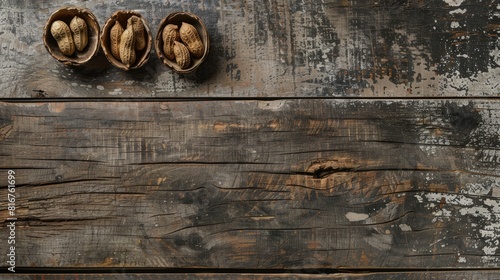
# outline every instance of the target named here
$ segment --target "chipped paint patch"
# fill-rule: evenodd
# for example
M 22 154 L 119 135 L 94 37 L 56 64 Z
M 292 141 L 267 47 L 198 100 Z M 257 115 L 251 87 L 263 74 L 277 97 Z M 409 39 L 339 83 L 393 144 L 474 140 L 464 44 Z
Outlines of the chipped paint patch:
M 351 222 L 356 222 L 363 221 L 369 218 L 369 215 L 363 213 L 359 213 L 349 212 L 344 216 Z
M 466 206 L 470 206 L 474 204 L 472 199 L 467 197 L 463 195 L 454 194 L 440 193 L 425 193 L 422 195 L 415 195 L 415 196 L 419 202 L 424 202 L 424 197 L 427 202 L 435 202 L 439 203 L 443 201 L 448 204 L 453 205 Z
M 444 2 L 445 2 L 450 6 L 459 6 L 465 1 L 463 0 L 444 0 Z
M 123 93 L 121 88 L 117 88 L 115 89 L 113 90 L 115 91 L 110 91 L 109 94 L 112 95 L 121 95 Z
M 487 220 L 491 220 L 491 215 L 490 210 L 482 206 L 473 206 L 475 207 L 464 208 L 460 209 L 459 212 L 462 216 L 469 215 L 475 217 L 479 217 L 484 218 Z
M 476 183 L 467 183 L 464 189 L 459 192 L 463 194 L 476 195 L 487 195 L 491 190 L 492 186 L 491 182 L 490 184 Z
M 465 14 L 467 10 L 465 9 L 456 9 L 451 11 L 448 13 L 452 15 L 455 14 Z
M 490 195 L 495 182 L 491 181 L 487 183 L 469 183 L 464 186 L 459 194 L 437 193 L 431 193 L 423 192 L 415 195 L 415 199 L 426 209 L 430 211 L 433 217 L 432 223 L 458 222 L 463 223 L 462 228 L 469 231 L 468 235 L 474 238 L 478 242 L 467 246 L 469 250 L 479 250 L 483 253 L 482 262 L 488 265 L 493 265 L 499 261 L 497 255 L 500 245 L 500 201 L 493 196 L 486 198 L 483 197 Z M 457 262 L 463 263 L 466 262 L 466 258 L 460 257 Z
M 411 226 L 410 226 L 406 224 L 400 224 L 399 227 L 403 232 L 408 232 L 412 231 L 412 230 Z
M 495 255 L 496 252 L 498 248 L 498 246 L 493 247 L 487 246 L 486 245 L 483 249 L 483 250 L 486 255 Z
M 449 220 L 452 215 L 451 211 L 445 209 L 441 209 L 436 211 L 435 211 L 432 213 L 435 218 L 434 217 L 433 222 L 440 221 L 442 222 L 446 220 Z

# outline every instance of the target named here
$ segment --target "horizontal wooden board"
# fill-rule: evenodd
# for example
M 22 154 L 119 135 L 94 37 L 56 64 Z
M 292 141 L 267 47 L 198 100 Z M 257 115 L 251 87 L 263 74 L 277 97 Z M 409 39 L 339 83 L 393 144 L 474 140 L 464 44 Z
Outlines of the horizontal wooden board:
M 271 1 L 256 0 L 220 1 L 198 1 L 178 0 L 151 2 L 146 0 L 105 2 L 101 1 L 28 1 L 4 0 L 0 13 L 0 98 L 120 97 L 129 98 L 169 97 L 316 97 L 337 96 L 364 97 L 401 97 L 405 98 L 467 96 L 498 96 L 498 78 L 500 61 L 498 36 L 499 8 L 497 1 L 436 1 L 426 0 L 410 1 L 338 0 L 316 1 L 289 0 Z M 127 73 L 111 67 L 102 54 L 85 67 L 68 69 L 50 57 L 42 42 L 43 27 L 50 14 L 65 5 L 81 5 L 94 12 L 102 27 L 113 12 L 122 9 L 131 9 L 140 12 L 148 22 L 155 36 L 161 19 L 173 11 L 189 11 L 198 15 L 206 22 L 211 40 L 210 56 L 195 75 L 181 76 L 173 73 L 161 63 L 153 51 L 150 61 L 140 70 Z
M 23 275 L 15 274 L 8 277 L 13 280 L 64 280 L 68 279 L 91 280 L 133 279 L 150 280 L 170 279 L 174 280 L 181 279 L 200 279 L 204 280 L 208 279 L 221 280 L 237 279 L 242 280 L 260 280 L 283 279 L 336 279 L 353 280 L 357 279 L 374 280 L 424 280 L 428 279 L 441 280 L 455 280 L 459 279 L 476 280 L 499 280 L 500 271 L 447 271 L 445 272 L 422 272 L 378 273 L 367 273 L 351 274 L 347 273 L 331 274 L 312 274 L 294 273 L 270 274 L 226 273 L 202 273 L 192 274 L 188 273 L 156 274 L 126 274 L 117 272 L 112 274 L 21 274 Z
M 500 101 L 350 101 L 317 99 L 313 100 L 248 101 L 113 102 L 74 102 L 0 103 L 0 179 L 4 199 L 0 199 L 1 236 L 9 236 L 9 218 L 16 218 L 16 265 L 20 267 L 110 267 L 275 269 L 398 268 L 497 268 L 499 263 L 500 209 Z M 15 172 L 15 213 L 12 217 L 7 210 L 7 181 L 9 169 Z M 2 252 L 0 262 L 6 267 L 6 252 Z

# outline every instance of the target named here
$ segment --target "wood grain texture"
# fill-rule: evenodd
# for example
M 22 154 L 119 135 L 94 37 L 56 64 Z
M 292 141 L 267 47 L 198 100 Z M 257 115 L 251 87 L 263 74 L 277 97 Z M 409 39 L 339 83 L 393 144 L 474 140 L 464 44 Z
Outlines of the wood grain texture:
M 119 97 L 308 97 L 344 96 L 355 97 L 401 97 L 405 98 L 467 96 L 498 96 L 498 81 L 500 59 L 498 34 L 500 1 L 448 1 L 430 0 L 408 1 L 341 0 L 313 1 L 290 0 L 270 1 L 259 0 L 215 1 L 211 0 L 195 2 L 186 0 L 151 2 L 146 0 L 113 2 L 91 1 L 26 1 L 3 0 L 0 12 L 0 98 Z M 102 54 L 85 68 L 67 68 L 52 59 L 43 46 L 41 38 L 43 27 L 50 14 L 65 5 L 84 6 L 95 13 L 101 26 L 114 11 L 121 9 L 134 9 L 144 15 L 154 33 L 161 19 L 173 11 L 188 11 L 199 15 L 206 23 L 211 40 L 211 51 L 209 57 L 196 74 L 181 76 L 174 73 L 162 64 L 154 53 L 143 69 L 127 73 L 111 67 Z
M 400 268 L 497 268 L 499 263 L 500 209 L 500 103 L 496 101 L 349 101 L 316 99 L 311 100 L 239 101 L 0 103 L 0 169 L 6 179 L 8 169 L 15 170 L 17 183 L 17 266 L 22 267 L 111 267 L 271 269 Z M 8 236 L 6 201 L 0 200 L 1 236 Z M 5 264 L 5 253 L 0 260 Z
M 436 280 L 456 280 L 460 279 L 475 280 L 496 280 L 500 279 L 500 271 L 448 271 L 446 272 L 415 272 L 393 273 L 363 273 L 353 274 L 347 273 L 315 275 L 313 274 L 289 273 L 277 274 L 262 274 L 258 273 L 254 274 L 239 273 L 225 274 L 210 273 L 196 274 L 181 273 L 161 274 L 126 274 L 122 273 L 110 274 L 30 274 L 18 275 L 20 274 L 11 275 L 9 279 L 16 280 L 67 280 L 71 279 L 86 280 L 102 280 L 127 279 L 156 280 L 169 279 L 176 280 L 180 279 L 225 280 L 233 279 L 246 280 L 261 280 L 284 279 L 336 279 L 353 280 L 357 279 L 374 280 L 428 280 L 432 279 Z

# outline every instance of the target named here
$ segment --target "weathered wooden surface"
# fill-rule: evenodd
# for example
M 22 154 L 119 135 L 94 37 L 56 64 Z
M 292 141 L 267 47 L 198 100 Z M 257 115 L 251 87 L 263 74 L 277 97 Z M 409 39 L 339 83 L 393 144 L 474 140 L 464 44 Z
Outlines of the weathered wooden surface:
M 500 103 L 496 101 L 349 101 L 316 99 L 312 100 L 249 101 L 117 102 L 0 103 L 0 169 L 5 179 L 10 168 L 17 173 L 17 266 L 24 267 L 149 267 L 182 268 L 196 267 L 246 269 L 421 268 L 498 268 L 500 232 L 500 159 L 499 148 Z M 0 202 L 2 222 L 8 217 L 6 201 Z M 1 236 L 8 236 L 8 230 L 5 226 L 0 229 Z M 0 259 L 5 265 L 5 253 Z
M 0 196 L 1 243 L 0 266 L 7 272 L 8 209 L 6 184 L 9 170 L 16 173 L 16 266 L 26 273 L 32 267 L 48 273 L 62 268 L 110 274 L 17 275 L 17 279 L 121 279 L 125 271 L 130 279 L 164 279 L 166 274 L 136 274 L 147 269 L 170 270 L 169 279 L 199 278 L 214 279 L 500 279 L 498 270 L 500 262 L 500 106 L 498 79 L 500 68 L 500 0 L 429 0 L 403 1 L 347 0 L 303 1 L 299 0 L 171 1 L 28 1 L 0 0 L 0 185 L 4 191 Z M 111 67 L 101 54 L 87 67 L 67 68 L 52 59 L 41 42 L 42 28 L 50 14 L 64 5 L 85 6 L 94 12 L 101 25 L 117 9 L 134 9 L 147 19 L 154 35 L 161 19 L 173 11 L 191 11 L 205 20 L 211 39 L 211 54 L 196 74 L 181 77 L 167 69 L 153 53 L 145 68 L 127 73 Z
M 192 274 L 185 273 L 153 274 L 128 274 L 116 272 L 116 274 L 33 274 L 15 275 L 8 278 L 14 280 L 66 280 L 70 279 L 87 280 L 103 280 L 126 279 L 157 280 L 170 279 L 175 280 L 179 279 L 226 280 L 232 279 L 247 280 L 297 279 L 335 279 L 354 280 L 358 279 L 371 280 L 429 280 L 433 279 L 456 280 L 460 279 L 475 280 L 496 280 L 500 279 L 500 271 L 445 271 L 441 272 L 424 272 L 382 273 L 367 273 L 351 274 L 347 273 L 331 274 L 319 274 L 317 275 L 305 273 L 294 273 L 272 274 L 251 273 L 231 274 L 200 273 Z
M 200 1 L 177 0 L 167 1 L 58 1 L 1 0 L 0 5 L 0 97 L 15 98 L 46 97 L 50 98 L 73 97 L 128 97 L 137 98 L 160 97 L 305 97 L 347 96 L 352 97 L 395 97 L 414 98 L 434 96 L 445 97 L 498 96 L 498 81 L 500 58 L 498 32 L 500 21 L 500 1 L 444 0 L 386 1 L 364 0 L 339 0 L 317 1 L 286 0 L 274 1 L 255 0 L 219 1 L 210 0 Z M 84 6 L 93 11 L 102 25 L 113 12 L 120 9 L 134 9 L 141 13 L 148 21 L 154 34 L 161 19 L 172 11 L 189 11 L 199 15 L 206 22 L 211 38 L 211 54 L 196 75 L 180 76 L 167 69 L 154 54 L 143 69 L 129 73 L 110 67 L 102 55 L 90 66 L 83 69 L 66 68 L 52 59 L 43 46 L 41 38 L 43 26 L 51 13 L 65 5 Z

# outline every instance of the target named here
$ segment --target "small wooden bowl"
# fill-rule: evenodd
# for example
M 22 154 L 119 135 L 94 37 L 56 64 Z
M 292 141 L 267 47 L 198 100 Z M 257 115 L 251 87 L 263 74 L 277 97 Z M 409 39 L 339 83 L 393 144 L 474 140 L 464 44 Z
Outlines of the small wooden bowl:
M 152 46 L 152 35 L 149 27 L 146 20 L 138 13 L 134 11 L 126 10 L 120 10 L 113 13 L 111 17 L 107 20 L 103 28 L 101 36 L 101 45 L 105 56 L 112 65 L 116 67 L 127 71 L 128 70 L 137 69 L 145 65 L 149 59 Z M 138 17 L 143 21 L 146 37 L 146 47 L 140 51 L 136 51 L 136 61 L 129 67 L 123 64 L 120 59 L 115 57 L 111 52 L 110 39 L 110 32 L 116 21 L 118 21 L 125 30 L 127 26 L 127 20 L 134 15 Z
M 52 14 L 47 21 L 44 27 L 43 40 L 45 47 L 52 57 L 66 65 L 71 66 L 78 66 L 86 63 L 94 57 L 98 53 L 100 44 L 100 27 L 96 17 L 88 9 L 80 7 L 63 7 Z M 88 43 L 82 52 L 75 50 L 74 54 L 70 56 L 64 55 L 60 50 L 56 40 L 51 34 L 50 29 L 53 22 L 57 20 L 63 20 L 69 27 L 69 24 L 75 15 L 81 18 L 86 22 L 88 30 Z
M 209 52 L 209 38 L 207 30 L 205 25 L 201 19 L 197 16 L 193 14 L 186 12 L 176 12 L 169 14 L 166 18 L 162 19 L 159 25 L 155 40 L 155 47 L 158 57 L 162 60 L 164 64 L 176 72 L 180 74 L 185 74 L 190 73 L 196 70 L 206 58 Z M 182 22 L 188 23 L 194 26 L 198 32 L 203 44 L 205 49 L 202 57 L 198 58 L 191 56 L 191 63 L 189 67 L 182 70 L 175 61 L 167 58 L 163 51 L 163 43 L 162 34 L 163 30 L 168 24 L 172 24 L 176 25 L 180 28 Z

